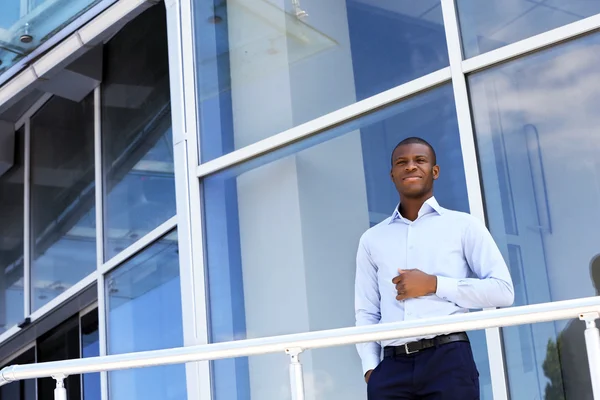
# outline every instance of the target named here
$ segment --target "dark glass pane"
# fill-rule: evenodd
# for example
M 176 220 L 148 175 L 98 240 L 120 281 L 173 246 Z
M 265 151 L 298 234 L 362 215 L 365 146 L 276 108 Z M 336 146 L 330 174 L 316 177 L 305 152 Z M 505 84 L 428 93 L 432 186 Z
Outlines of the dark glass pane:
M 1 387 L 0 388 L 0 400 L 36 400 L 36 379 L 28 379 L 30 380 L 19 381 L 10 383 Z M 35 363 L 35 348 L 31 348 L 2 367 L 1 368 L 12 365 L 23 365 Z
M 5 147 L 0 147 L 0 222 L 0 274 L 0 334 L 23 320 L 24 314 L 23 260 L 24 226 L 24 130 L 20 129 L 11 137 L 4 138 Z
M 293 1 L 251 0 L 194 0 L 197 78 L 200 103 L 200 125 L 202 161 L 210 160 L 424 75 L 448 66 L 448 59 L 440 0 L 402 1 L 355 0 L 302 0 L 295 7 Z
M 80 358 L 79 317 L 77 315 L 37 340 L 37 362 L 48 362 Z M 38 400 L 54 400 L 54 390 L 56 386 L 56 381 L 51 378 L 38 379 Z M 70 400 L 77 400 L 81 398 L 81 384 L 79 375 L 71 375 L 65 381 L 65 385 L 67 392 L 67 398 Z
M 105 50 L 105 75 L 102 88 L 102 136 L 103 140 L 105 208 L 105 258 L 109 259 L 176 214 L 173 166 L 173 146 L 171 128 L 166 21 L 164 5 L 156 5 L 132 21 L 107 44 Z
M 246 163 L 207 177 L 203 185 L 211 326 L 211 341 L 218 342 L 351 326 L 355 326 L 354 301 L 355 257 L 359 238 L 368 229 L 391 215 L 398 203 L 398 194 L 389 176 L 391 152 L 397 143 L 410 136 L 421 136 L 435 146 L 442 173 L 436 182 L 435 193 L 441 205 L 454 210 L 468 211 L 468 201 L 452 87 L 444 85 Z M 278 355 L 215 361 L 213 365 L 215 399 L 278 399 L 288 395 L 287 357 Z M 359 358 L 353 345 L 313 351 L 304 355 L 305 376 L 310 377 L 309 389 L 317 399 L 366 399 Z M 492 399 L 491 383 L 484 331 L 471 332 L 472 347 L 481 376 L 482 399 Z
M 598 129 L 600 118 L 596 106 L 600 100 L 600 34 L 593 34 L 505 64 L 471 76 L 469 82 L 487 211 L 490 229 L 509 264 L 515 287 L 515 306 L 597 296 L 600 288 L 600 247 L 597 232 L 600 221 L 600 161 L 600 136 Z M 586 400 L 592 398 L 590 378 L 584 342 L 584 323 L 578 320 L 513 327 L 503 330 L 511 397 L 521 399 L 545 398 L 549 399 Z
M 96 255 L 94 131 L 93 93 L 79 103 L 54 96 L 31 120 L 31 163 L 32 277 L 32 306 L 35 311 L 96 269 Z

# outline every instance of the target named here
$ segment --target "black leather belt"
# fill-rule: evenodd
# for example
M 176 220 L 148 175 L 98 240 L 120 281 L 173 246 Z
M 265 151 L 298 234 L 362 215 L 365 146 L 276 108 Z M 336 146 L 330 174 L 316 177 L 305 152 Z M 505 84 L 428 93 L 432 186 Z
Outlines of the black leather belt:
M 469 338 L 465 332 L 451 334 L 438 336 L 430 339 L 424 339 L 414 342 L 410 342 L 400 346 L 386 346 L 384 349 L 384 357 L 388 357 L 413 354 L 425 349 L 449 343 L 463 341 L 469 342 Z

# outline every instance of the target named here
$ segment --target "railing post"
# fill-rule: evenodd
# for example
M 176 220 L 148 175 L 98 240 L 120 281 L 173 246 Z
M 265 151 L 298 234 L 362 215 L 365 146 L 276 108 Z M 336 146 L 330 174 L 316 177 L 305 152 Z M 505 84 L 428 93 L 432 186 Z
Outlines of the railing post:
M 51 377 L 56 380 L 56 387 L 54 391 L 54 400 L 67 400 L 67 393 L 64 384 L 64 379 L 67 377 L 64 375 L 56 375 Z
M 299 359 L 299 355 L 303 350 L 299 348 L 293 348 L 291 349 L 286 349 L 286 354 L 290 355 L 290 377 L 292 400 L 305 400 L 304 386 L 303 373 L 302 365 Z
M 593 398 L 596 400 L 600 400 L 600 332 L 596 325 L 596 321 L 600 316 L 599 312 L 591 312 L 589 313 L 581 314 L 580 319 L 586 322 L 585 338 L 587 353 L 590 370 L 591 380 L 593 392 Z

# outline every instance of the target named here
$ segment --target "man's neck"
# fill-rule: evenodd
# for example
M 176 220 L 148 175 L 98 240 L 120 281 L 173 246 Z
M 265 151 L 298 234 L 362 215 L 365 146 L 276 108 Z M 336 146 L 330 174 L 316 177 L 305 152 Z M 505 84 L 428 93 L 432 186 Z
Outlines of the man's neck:
M 428 199 L 432 197 L 432 194 L 428 194 L 428 195 L 417 198 L 405 198 L 401 197 L 400 202 L 399 211 L 403 217 L 411 221 L 418 219 L 418 214 L 423 205 Z

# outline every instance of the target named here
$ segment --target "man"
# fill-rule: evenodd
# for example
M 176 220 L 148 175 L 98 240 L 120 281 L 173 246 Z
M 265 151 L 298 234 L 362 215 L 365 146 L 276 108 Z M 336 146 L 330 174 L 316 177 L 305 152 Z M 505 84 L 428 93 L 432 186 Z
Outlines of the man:
M 401 141 L 392 152 L 391 178 L 400 196 L 400 203 L 392 216 L 370 229 L 361 237 L 358 250 L 355 294 L 356 326 L 420 319 L 468 312 L 469 309 L 510 306 L 514 300 L 514 289 L 508 269 L 498 248 L 484 225 L 469 214 L 448 210 L 440 206 L 433 196 L 433 185 L 440 172 L 434 149 L 423 139 L 413 137 Z M 460 332 L 435 337 L 413 338 L 357 345 L 367 386 L 369 400 L 479 400 L 479 376 L 466 333 Z

